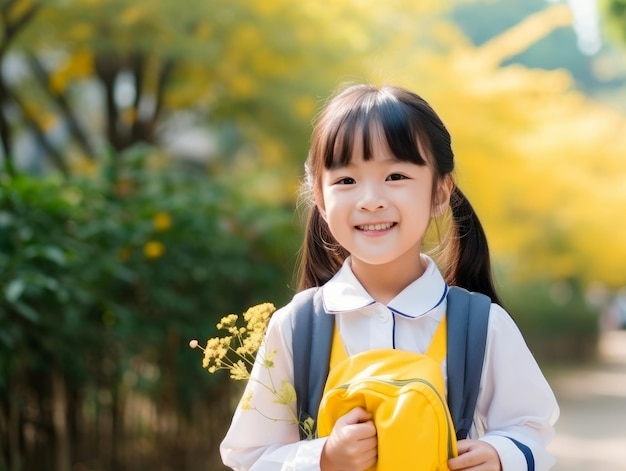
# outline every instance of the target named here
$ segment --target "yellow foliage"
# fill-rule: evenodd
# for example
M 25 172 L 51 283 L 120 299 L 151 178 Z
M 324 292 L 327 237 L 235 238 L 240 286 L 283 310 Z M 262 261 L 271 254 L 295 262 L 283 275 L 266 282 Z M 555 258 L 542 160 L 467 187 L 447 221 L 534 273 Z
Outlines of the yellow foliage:
M 626 209 L 626 165 L 622 162 L 626 152 L 626 117 L 607 106 L 596 103 L 574 89 L 574 83 L 568 71 L 531 70 L 520 65 L 500 66 L 502 61 L 520 52 L 555 29 L 569 23 L 569 13 L 563 4 L 549 7 L 479 47 L 473 46 L 448 24 L 434 22 L 430 27 L 442 44 L 441 51 L 415 48 L 408 35 L 394 42 L 394 55 L 377 54 L 371 75 L 380 77 L 382 70 L 389 81 L 406 86 L 423 95 L 438 111 L 451 133 L 456 157 L 458 183 L 469 197 L 485 227 L 495 259 L 508 269 L 514 278 L 527 279 L 539 276 L 557 278 L 575 277 L 590 282 L 599 280 L 615 288 L 626 284 L 623 262 L 626 258 L 626 226 L 620 222 Z
M 255 87 L 253 79 L 251 76 L 242 73 L 238 73 L 231 77 L 228 84 L 230 89 L 231 93 L 239 98 L 246 98 L 252 95 L 254 91 Z
M 19 21 L 23 16 L 26 13 L 34 7 L 36 2 L 32 0 L 16 0 L 18 1 L 11 2 L 8 7 L 8 11 L 4 14 L 6 15 L 4 21 L 9 24 Z M 4 5 L 2 9 L 6 8 Z
M 92 51 L 85 49 L 81 49 L 72 55 L 57 69 L 50 75 L 49 82 L 50 90 L 55 94 L 63 93 L 73 80 L 86 78 L 92 75 L 94 70 L 94 61 Z
M 85 40 L 93 37 L 95 33 L 93 25 L 85 22 L 78 22 L 71 25 L 70 30 L 70 36 L 74 38 L 77 41 Z
M 72 173 L 77 175 L 90 177 L 94 177 L 101 171 L 98 161 L 93 158 L 89 158 L 81 157 L 83 158 L 72 159 L 70 162 L 70 166 Z
M 255 6 L 257 11 L 261 16 L 266 18 L 276 14 L 278 10 L 284 7 L 284 2 L 281 0 L 267 0 L 262 2 L 258 2 Z
M 141 3 L 137 2 L 139 3 L 132 4 L 121 12 L 119 18 L 120 23 L 127 26 L 130 26 L 138 22 L 146 16 L 147 12 L 146 3 L 142 2 Z
M 294 111 L 298 117 L 308 119 L 312 118 L 316 110 L 317 103 L 311 98 L 307 96 L 301 96 L 296 98 L 294 102 Z
M 262 138 L 259 147 L 259 152 L 262 160 L 270 166 L 277 165 L 284 161 L 285 153 L 285 148 L 283 144 L 279 141 L 275 139 L 267 138 Z
M 207 40 L 211 38 L 213 34 L 213 28 L 210 22 L 206 21 L 202 21 L 195 27 L 194 34 L 196 38 L 202 41 Z
M 122 122 L 129 126 L 136 122 L 138 116 L 138 112 L 136 108 L 134 107 L 130 107 L 125 109 L 120 113 L 120 118 Z

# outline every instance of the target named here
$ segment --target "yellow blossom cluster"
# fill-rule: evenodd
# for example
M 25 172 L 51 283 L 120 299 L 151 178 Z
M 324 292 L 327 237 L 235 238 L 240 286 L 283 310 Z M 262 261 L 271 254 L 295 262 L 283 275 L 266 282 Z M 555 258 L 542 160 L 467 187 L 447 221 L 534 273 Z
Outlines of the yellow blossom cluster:
M 166 231 L 170 229 L 172 225 L 172 220 L 170 214 L 164 211 L 160 211 L 155 214 L 152 221 L 154 227 L 156 231 L 161 232 Z
M 157 259 L 163 256 L 165 252 L 165 246 L 161 242 L 153 240 L 149 240 L 151 241 L 146 242 L 143 248 L 144 256 L 149 259 Z
M 254 363 L 256 354 L 263 342 L 269 319 L 276 309 L 272 303 L 262 303 L 249 308 L 241 317 L 236 314 L 230 314 L 222 318 L 216 327 L 226 332 L 225 336 L 212 338 L 207 341 L 206 348 L 200 347 L 197 340 L 191 340 L 188 345 L 192 348 L 200 348 L 204 351 L 203 366 L 210 373 L 214 373 L 219 370 L 228 370 L 232 380 L 250 380 L 250 371 Z M 314 421 L 310 418 L 300 423 L 293 407 L 296 402 L 296 392 L 294 386 L 284 379 L 277 390 L 272 381 L 268 384 L 259 383 L 273 394 L 275 403 L 286 405 L 291 416 L 290 421 L 300 426 L 308 438 L 315 437 Z M 254 405 L 252 390 L 247 390 L 239 404 L 239 408 L 245 411 L 254 410 L 265 416 L 263 412 Z M 275 351 L 265 352 L 263 365 L 271 374 L 270 370 L 274 365 L 274 357 L 277 352 Z M 269 418 L 274 421 L 283 419 Z
M 275 310 L 274 304 L 269 303 L 263 303 L 251 307 L 242 316 L 244 325 L 240 325 L 242 320 L 238 314 L 230 314 L 222 318 L 217 325 L 218 329 L 227 331 L 227 335 L 223 337 L 216 337 L 208 340 L 204 353 L 203 366 L 211 373 L 224 369 L 229 371 L 231 378 L 237 380 L 248 380 L 250 376 L 250 369 L 254 363 L 255 356 L 263 340 L 269 319 Z M 274 354 L 269 354 L 266 363 L 271 360 Z M 232 358 L 233 353 L 237 359 Z

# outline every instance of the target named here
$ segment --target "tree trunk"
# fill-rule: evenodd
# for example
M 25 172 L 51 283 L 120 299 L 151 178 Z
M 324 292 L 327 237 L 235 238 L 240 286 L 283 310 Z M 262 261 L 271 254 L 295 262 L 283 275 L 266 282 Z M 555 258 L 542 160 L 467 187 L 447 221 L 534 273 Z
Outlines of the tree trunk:
M 55 467 L 56 471 L 71 471 L 71 450 L 69 430 L 67 416 L 68 409 L 67 394 L 65 379 L 61 373 L 56 368 L 52 375 L 52 417 L 55 440 Z
M 9 459 L 10 471 L 21 471 L 22 465 L 22 460 L 19 437 L 21 437 L 20 422 L 20 413 L 17 404 L 9 397 L 8 431 Z
M 104 87 L 106 116 L 106 133 L 109 144 L 118 152 L 124 149 L 123 139 L 119 128 L 119 114 L 115 100 L 114 93 L 115 80 L 121 68 L 120 60 L 109 52 L 96 55 L 95 64 L 96 72 Z
M 10 126 L 5 114 L 6 104 L 6 90 L 4 80 L 2 76 L 0 76 L 0 141 L 5 160 L 4 165 L 5 171 L 11 176 L 15 175 L 12 152 L 12 138 Z M 0 65 L 3 58 L 0 55 Z

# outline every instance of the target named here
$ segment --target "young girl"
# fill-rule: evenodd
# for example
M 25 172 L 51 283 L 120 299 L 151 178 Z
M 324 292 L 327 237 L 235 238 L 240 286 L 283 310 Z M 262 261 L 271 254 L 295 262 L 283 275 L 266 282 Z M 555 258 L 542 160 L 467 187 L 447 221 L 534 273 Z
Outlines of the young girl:
M 558 413 L 557 401 L 512 319 L 501 307 L 492 281 L 486 237 L 474 211 L 452 177 L 454 162 L 449 133 L 433 109 L 419 96 L 402 88 L 353 85 L 335 96 L 318 118 L 312 137 L 305 184 L 312 199 L 304 243 L 299 290 L 321 287 L 325 310 L 333 316 L 342 341 L 349 356 L 374 348 L 396 348 L 423 354 L 445 312 L 447 285 L 454 285 L 486 294 L 492 299 L 485 359 L 473 425 L 468 439 L 458 441 L 458 456 L 447 461 L 451 470 L 541 471 L 550 469 L 555 459 L 546 451 Z M 291 302 L 273 315 L 245 393 L 250 403 L 238 408 L 220 450 L 225 464 L 236 470 L 331 470 L 362 471 L 376 464 L 377 456 L 377 428 L 366 411 L 357 407 L 339 419 L 328 437 L 300 441 L 298 428 L 285 404 L 279 404 L 263 385 L 293 383 L 291 316 L 297 315 Z M 432 219 L 452 213 L 439 262 L 443 276 L 432 259 L 421 252 L 424 237 Z M 267 352 L 275 352 L 271 369 L 262 366 Z

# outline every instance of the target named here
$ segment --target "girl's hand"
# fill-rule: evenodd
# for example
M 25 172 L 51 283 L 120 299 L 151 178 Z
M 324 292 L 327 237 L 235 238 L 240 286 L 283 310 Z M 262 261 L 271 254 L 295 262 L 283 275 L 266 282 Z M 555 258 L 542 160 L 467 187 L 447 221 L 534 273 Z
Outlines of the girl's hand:
M 338 419 L 322 450 L 320 465 L 322 471 L 362 471 L 373 466 L 377 460 L 377 443 L 376 428 L 369 413 L 359 406 Z
M 459 441 L 457 445 L 458 452 L 458 456 L 449 460 L 448 465 L 451 471 L 464 470 L 487 471 L 501 471 L 501 465 L 498 453 L 492 445 L 483 441 L 477 440 L 464 439 Z

